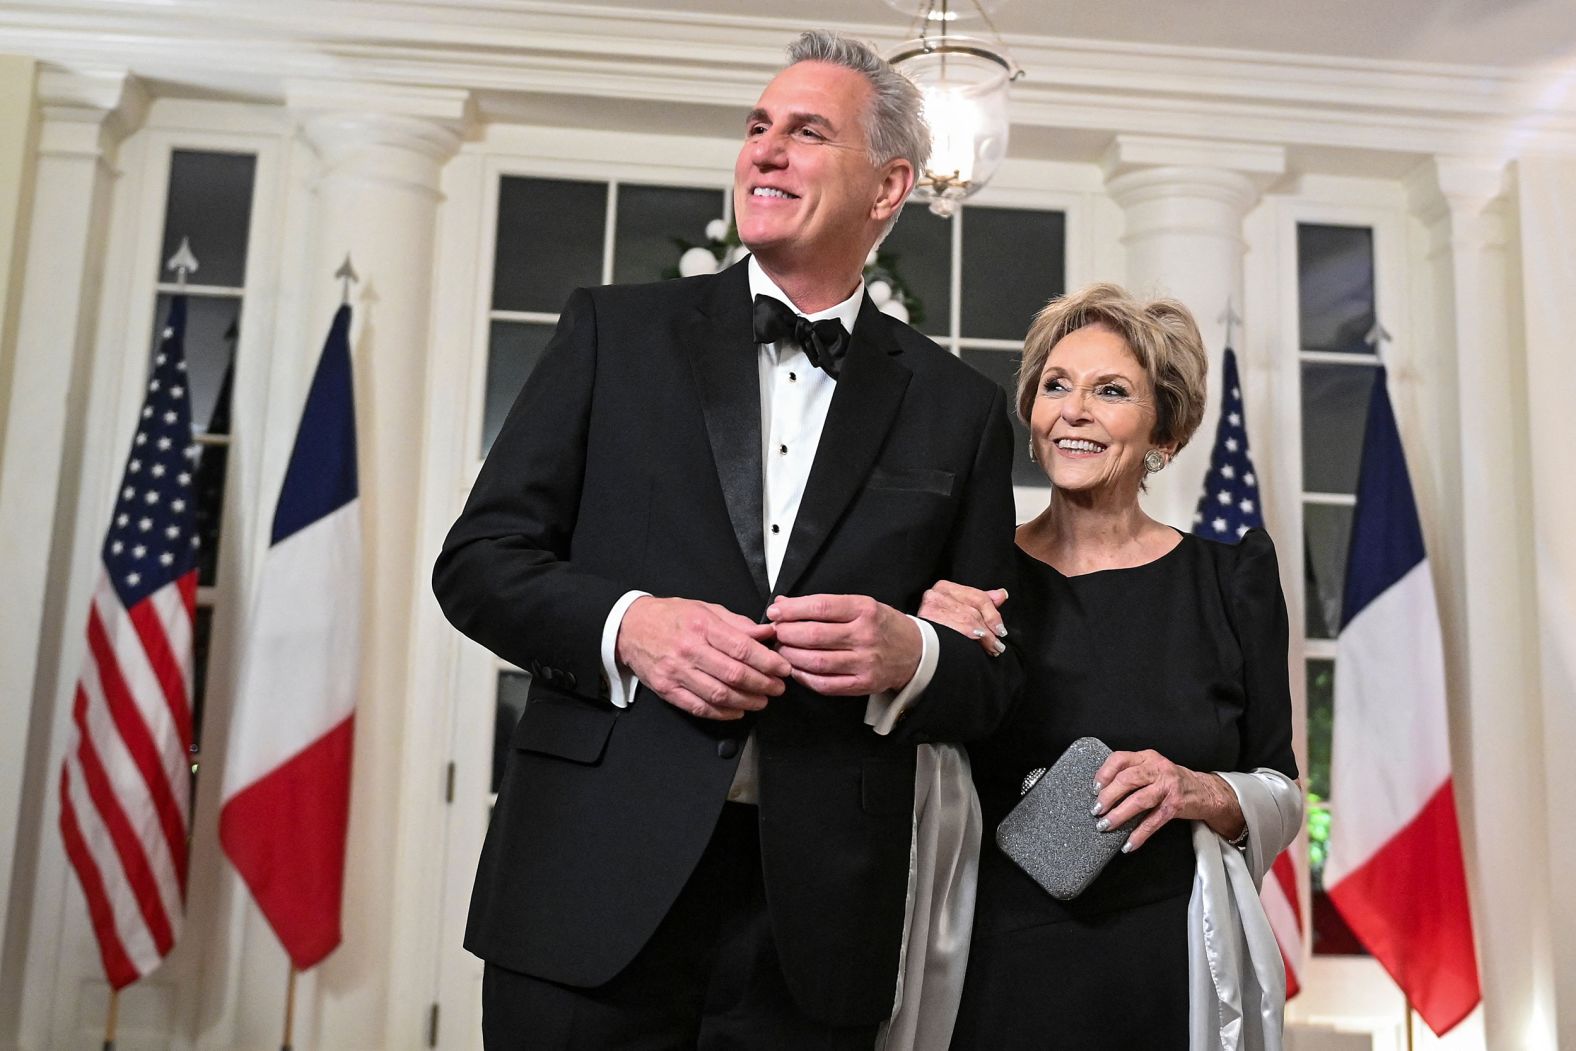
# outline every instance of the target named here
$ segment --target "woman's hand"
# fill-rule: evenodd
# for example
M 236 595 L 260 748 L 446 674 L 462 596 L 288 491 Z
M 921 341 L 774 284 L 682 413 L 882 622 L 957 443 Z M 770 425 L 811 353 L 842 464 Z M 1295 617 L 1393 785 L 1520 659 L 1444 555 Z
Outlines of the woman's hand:
M 1134 816 L 1148 812 L 1126 842 L 1123 852 L 1131 852 L 1142 846 L 1158 829 L 1174 818 L 1204 821 L 1216 833 L 1229 840 L 1238 836 L 1246 825 L 1237 797 L 1225 780 L 1214 773 L 1200 773 L 1175 764 L 1152 749 L 1136 752 L 1114 751 L 1096 773 L 1097 800 L 1091 813 L 1100 819 L 1099 830 L 1119 828 Z
M 982 590 L 942 579 L 924 593 L 918 616 L 945 626 L 977 640 L 988 654 L 996 657 L 1006 649 L 1000 640 L 1008 634 L 997 608 L 1008 598 L 1006 589 Z

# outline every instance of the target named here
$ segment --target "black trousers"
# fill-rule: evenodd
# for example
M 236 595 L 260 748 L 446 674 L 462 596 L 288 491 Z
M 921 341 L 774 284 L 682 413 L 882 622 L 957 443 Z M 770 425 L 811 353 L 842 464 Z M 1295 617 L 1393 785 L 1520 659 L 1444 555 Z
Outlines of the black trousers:
M 793 1002 L 778 962 L 762 882 L 757 808 L 729 802 L 695 871 L 649 942 L 623 972 L 602 987 L 572 988 L 487 963 L 483 986 L 483 1028 L 486 1051 L 636 1051 L 755 1049 L 762 1051 L 828 1049 L 870 1051 L 878 1026 L 831 1027 L 806 1017 Z

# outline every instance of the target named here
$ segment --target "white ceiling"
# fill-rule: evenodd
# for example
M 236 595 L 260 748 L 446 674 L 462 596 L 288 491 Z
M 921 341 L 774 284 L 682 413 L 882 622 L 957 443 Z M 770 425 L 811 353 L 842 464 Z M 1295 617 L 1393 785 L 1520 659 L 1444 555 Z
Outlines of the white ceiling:
M 1001 0 L 991 17 L 1011 46 L 1014 37 L 1058 37 L 1144 44 L 1236 49 L 1353 58 L 1523 68 L 1576 60 L 1576 0 L 1092 0 Z M 658 6 L 667 11 L 736 18 L 749 15 L 791 19 L 806 25 L 855 23 L 889 27 L 888 33 L 899 33 L 910 23 L 882 0 L 782 0 L 768 5 L 754 0 L 664 0 Z M 651 0 L 598 0 L 598 6 L 651 9 Z M 982 23 L 976 18 L 958 24 L 959 31 L 981 35 Z M 969 0 L 953 0 L 954 10 L 967 9 Z

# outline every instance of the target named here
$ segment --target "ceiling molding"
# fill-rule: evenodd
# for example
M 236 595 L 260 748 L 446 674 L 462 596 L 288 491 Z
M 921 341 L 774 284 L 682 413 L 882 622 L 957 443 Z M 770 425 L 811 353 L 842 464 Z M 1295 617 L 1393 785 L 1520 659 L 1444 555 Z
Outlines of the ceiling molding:
M 122 66 L 162 91 L 281 102 L 292 79 L 322 79 L 473 92 L 484 118 L 512 96 L 543 95 L 719 108 L 719 134 L 732 134 L 734 111 L 750 102 L 782 58 L 782 45 L 803 25 L 790 19 L 573 4 L 546 0 L 293 0 L 8 0 L 0 9 L 0 46 L 67 70 Z M 1523 151 L 1576 153 L 1576 77 L 1558 72 L 1013 36 L 1010 46 L 1029 75 L 1012 89 L 1011 117 L 1021 127 L 1209 137 L 1255 143 L 1428 154 L 1439 153 L 1510 156 Z M 895 42 L 904 27 L 847 22 L 835 28 L 887 45 Z

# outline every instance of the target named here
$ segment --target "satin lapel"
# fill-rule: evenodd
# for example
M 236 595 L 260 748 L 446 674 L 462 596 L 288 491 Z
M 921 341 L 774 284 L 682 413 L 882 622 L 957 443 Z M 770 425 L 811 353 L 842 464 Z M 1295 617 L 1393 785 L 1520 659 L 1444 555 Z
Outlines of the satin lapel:
M 887 330 L 888 321 L 865 296 L 833 396 L 793 531 L 772 593 L 790 594 L 868 475 L 891 426 L 913 373 L 899 359 L 900 349 Z
M 768 595 L 762 517 L 764 501 L 758 351 L 753 342 L 750 298 L 746 265 L 740 262 L 719 276 L 710 298 L 701 304 L 688 320 L 683 335 L 700 400 L 717 473 L 739 548 L 763 599 Z

